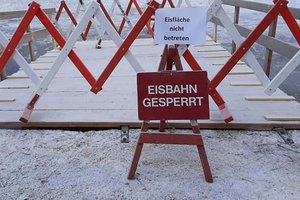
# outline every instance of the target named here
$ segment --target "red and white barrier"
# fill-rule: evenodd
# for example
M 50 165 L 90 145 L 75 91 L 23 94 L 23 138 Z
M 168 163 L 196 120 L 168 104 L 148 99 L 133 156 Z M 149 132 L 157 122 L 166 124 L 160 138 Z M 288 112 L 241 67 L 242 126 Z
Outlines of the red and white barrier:
M 43 10 L 41 9 L 39 4 L 33 1 L 30 5 L 29 8 L 16 31 L 7 45 L 0 59 L 1 60 L 0 65 L 1 72 L 8 61 L 13 55 L 19 43 L 26 31 L 28 27 L 34 18 L 37 17 L 51 35 L 61 47 L 64 47 L 66 42 L 54 25 L 52 23 Z M 79 58 L 74 51 L 70 48 L 67 55 L 77 68 L 84 77 L 89 83 L 91 85 L 93 85 L 95 81 L 94 77 L 92 75 Z M 29 116 L 32 111 L 34 105 L 40 96 L 36 93 L 28 106 L 24 115 L 20 120 L 26 122 L 28 120 L 27 116 Z M 49 82 L 46 76 L 42 82 L 35 80 L 37 85 L 39 82 L 39 87 L 44 81 Z M 21 66 L 26 66 L 22 60 Z M 47 88 L 42 88 L 43 93 Z M 35 76 L 32 72 L 31 77 Z M 50 69 L 49 74 L 52 69 Z M 18 54 L 15 55 L 18 56 Z M 41 88 L 38 89 L 41 90 Z
M 241 43 L 236 51 L 212 80 L 209 86 L 210 94 L 214 95 L 216 87 L 220 84 L 229 73 L 243 56 L 247 58 L 246 56 L 251 54 L 249 50 L 251 47 L 259 38 L 275 19 L 280 15 L 282 16 L 291 31 L 299 44 L 300 44 L 300 28 L 292 14 L 287 6 L 288 2 L 287 0 L 274 0 L 275 5 L 271 8 L 267 14 L 254 30 L 250 33 L 248 37 Z M 276 89 L 299 64 L 300 63 L 299 52 L 292 59 L 279 73 L 271 82 L 265 75 L 263 71 L 259 67 L 254 65 L 250 65 L 266 89 L 264 90 L 268 94 L 272 94 Z M 248 62 L 255 60 L 257 59 L 248 59 Z M 235 43 L 239 44 L 238 42 Z
M 85 29 L 90 20 L 94 17 L 98 20 L 115 43 L 124 54 L 123 54 L 136 72 L 140 72 L 144 71 L 141 65 L 129 50 L 127 48 L 126 50 L 121 47 L 123 41 L 118 33 L 111 23 L 106 17 L 99 5 L 96 1 L 93 1 L 86 10 L 85 14 L 83 16 L 81 21 L 79 22 L 69 38 L 67 42 L 62 41 L 58 44 L 63 48 L 60 53 L 54 62 L 51 68 L 47 74 L 38 87 L 37 91 L 34 93 L 33 97 L 26 108 L 20 120 L 23 122 L 27 122 L 28 121 L 33 110 L 35 105 L 40 97 L 44 94 L 48 87 L 67 57 L 68 56 L 71 58 L 72 49 L 83 30 Z M 85 68 L 80 67 L 81 73 L 87 80 L 91 86 L 94 86 L 96 82 L 95 80 L 88 70 Z M 25 15 L 25 19 L 27 18 Z

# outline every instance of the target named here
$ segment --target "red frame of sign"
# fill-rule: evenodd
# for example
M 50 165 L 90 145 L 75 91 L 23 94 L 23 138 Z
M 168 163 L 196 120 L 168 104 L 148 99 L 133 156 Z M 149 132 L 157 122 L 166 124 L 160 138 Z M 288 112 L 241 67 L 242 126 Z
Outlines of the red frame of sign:
M 142 73 L 137 73 L 138 97 L 138 114 L 140 120 L 179 120 L 202 119 L 209 119 L 209 104 L 208 93 L 207 72 L 203 71 L 191 71 L 187 72 L 169 71 L 162 71 L 164 72 Z

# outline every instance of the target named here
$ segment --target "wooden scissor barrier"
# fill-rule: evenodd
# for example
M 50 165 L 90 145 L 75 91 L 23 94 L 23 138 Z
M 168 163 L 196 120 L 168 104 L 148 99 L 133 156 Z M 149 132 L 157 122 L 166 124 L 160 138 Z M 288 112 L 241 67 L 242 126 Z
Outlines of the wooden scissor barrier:
M 209 84 L 209 88 L 210 96 L 214 98 L 215 102 L 221 102 L 223 101 L 217 93 L 216 90 L 217 87 L 224 79 L 234 67 L 242 57 L 246 62 L 252 69 L 255 73 L 257 77 L 265 88 L 265 92 L 268 94 L 272 94 L 279 86 L 293 71 L 297 67 L 300 65 L 300 52 L 297 53 L 277 75 L 271 82 L 257 60 L 253 53 L 249 50 L 251 47 L 258 39 L 272 22 L 274 20 L 281 14 L 296 39 L 300 45 L 300 29 L 295 19 L 292 15 L 290 11 L 287 6 L 288 1 L 284 0 L 279 0 L 275 1 L 275 5 L 268 13 L 258 26 L 252 32 L 248 37 L 244 40 L 226 13 L 222 6 L 222 0 L 214 0 L 211 4 L 208 10 L 207 17 L 208 22 L 212 17 L 218 18 L 224 27 L 231 36 L 233 40 L 239 47 L 236 51 L 232 56 L 217 74 L 211 81 Z M 178 48 L 180 53 L 180 48 L 185 49 L 184 45 L 180 45 Z
M 24 72 L 29 78 L 36 86 L 39 85 L 41 81 L 39 77 L 32 69 L 27 62 L 19 52 L 17 49 L 10 49 L 10 51 L 13 51 L 13 53 L 11 56 L 16 63 L 17 63 L 19 67 L 23 69 Z M 9 43 L 9 39 L 0 31 L 0 45 L 5 48 L 6 47 L 7 47 Z M 4 68 L 4 67 L 8 61 L 10 57 L 8 57 L 8 59 L 3 59 L 5 58 L 1 56 L 0 60 L 0 64 L 1 68 L 0 69 L 0 73 Z
M 225 64 L 212 80 L 209 86 L 210 93 L 213 95 L 216 88 L 224 79 L 234 67 L 237 63 L 242 57 L 246 58 L 252 56 L 249 50 L 251 47 L 259 38 L 271 23 L 280 15 L 281 15 L 291 31 L 296 40 L 300 45 L 300 28 L 288 7 L 287 8 L 288 0 L 274 0 L 275 5 L 271 8 L 267 14 L 258 25 L 248 36 L 243 42 L 235 41 L 239 46 L 238 48 L 231 57 Z M 250 65 L 265 88 L 265 92 L 271 95 L 288 76 L 300 63 L 300 53 L 298 52 L 277 75 L 271 82 L 258 65 L 254 63 L 249 63 L 254 61 L 257 62 L 255 58 L 247 59 L 247 63 Z M 221 14 L 219 19 L 224 19 Z M 230 33 L 234 33 L 231 30 Z M 228 23 L 229 25 L 233 23 Z M 226 20 L 223 21 L 226 23 Z M 224 18 L 224 11 L 223 16 Z
M 39 85 L 37 90 L 24 112 L 23 116 L 21 117 L 21 121 L 26 122 L 28 121 L 36 103 L 46 90 L 66 58 L 68 55 L 81 73 L 93 88 L 90 90 L 96 94 L 102 89 L 102 87 L 117 66 L 121 59 L 125 56 L 136 72 L 141 72 L 143 69 L 140 64 L 129 50 L 130 47 L 145 26 L 151 18 L 155 12 L 160 6 L 160 4 L 152 0 L 143 14 L 124 41 L 122 39 L 109 19 L 105 15 L 96 2 L 92 2 L 81 20 L 72 33 L 67 42 L 64 39 L 56 29 L 49 19 L 41 15 L 42 11 L 37 3 L 33 2 L 12 39 L 10 43 L 7 47 L 2 56 L 6 59 L 13 54 L 9 53 L 8 49 L 15 49 L 23 34 L 26 27 L 28 26 L 35 15 L 39 18 L 55 39 L 62 48 L 61 52 L 53 64 L 53 65 L 43 80 Z M 92 75 L 73 51 L 72 48 L 89 22 L 94 17 L 97 19 L 109 34 L 115 43 L 119 48 L 97 80 L 96 81 Z M 183 56 L 193 71 L 194 70 L 202 70 L 202 69 L 190 52 L 187 45 L 180 45 L 178 48 L 180 56 Z M 225 121 L 228 122 L 232 120 L 232 117 L 227 108 L 225 102 L 217 91 L 215 91 L 215 95 L 212 97 L 218 106 Z M 33 5 L 37 7 L 39 12 L 34 12 L 36 8 L 33 9 Z
M 54 23 L 63 35 L 65 35 L 65 38 L 68 38 L 74 29 L 77 25 L 77 19 L 80 13 L 80 12 L 84 11 L 84 13 L 87 9 L 86 5 L 83 1 L 79 1 L 78 4 L 77 8 L 75 13 L 73 15 L 69 8 L 65 1 L 66 0 L 62 0 L 56 16 L 54 22 Z M 97 0 L 98 3 L 107 18 L 119 33 L 120 34 L 121 34 L 124 27 L 124 24 L 118 28 L 116 27 L 114 21 L 113 23 L 112 17 L 117 6 L 122 16 L 122 17 L 128 25 L 129 29 L 132 29 L 133 25 L 129 18 L 126 14 L 119 0 L 113 0 L 109 9 L 108 11 L 101 0 Z M 100 29 L 100 23 L 97 19 L 93 18 L 89 21 L 89 22 L 86 28 L 82 34 L 81 35 L 82 40 L 86 40 L 88 35 L 91 28 L 91 26 L 93 26 L 97 33 L 98 37 L 98 41 L 96 47 L 97 48 L 101 48 L 101 43 L 104 36 L 106 32 L 105 29 Z M 63 30 L 58 22 L 63 11 L 64 9 L 71 20 L 71 23 L 68 28 L 66 32 L 66 34 L 63 34 Z
M 141 14 L 142 16 L 143 12 L 140 5 L 138 4 L 137 0 L 130 0 L 128 4 L 125 12 L 126 16 L 128 16 L 133 6 L 134 4 L 134 6 L 138 12 L 140 16 Z M 150 18 L 148 22 L 147 22 L 145 26 L 146 26 L 148 32 L 153 38 L 154 34 L 153 30 L 150 24 L 151 18 Z M 119 33 L 121 34 L 124 27 L 125 21 L 126 23 L 126 18 L 123 18 L 123 19 L 120 25 L 119 29 Z
M 65 46 L 66 42 L 65 40 L 41 8 L 39 4 L 33 1 L 30 5 L 28 10 L 22 20 L 16 31 L 7 45 L 0 59 L 0 70 L 1 72 L 8 61 L 12 56 L 15 60 L 19 60 L 18 64 L 26 69 L 27 73 L 32 81 L 37 85 L 39 92 L 36 93 L 27 107 L 20 121 L 27 122 L 30 115 L 33 109 L 35 104 L 39 98 L 41 93 L 44 93 L 47 89 L 47 87 L 42 87 L 46 84 L 44 83 L 48 84 L 53 80 L 48 78 L 60 67 L 55 62 L 54 66 L 49 71 L 46 77 L 41 81 L 36 76 L 25 63 L 20 57 L 20 56 L 16 50 L 17 46 L 22 38 L 27 28 L 35 17 L 37 17 L 51 35 L 61 47 L 64 47 L 60 54 L 65 54 L 74 64 L 79 71 L 88 82 L 91 85 L 93 85 L 95 81 L 94 77 L 92 75 L 80 59 L 72 49 L 73 48 L 67 45 Z
M 133 28 L 133 25 L 128 16 L 124 10 L 119 0 L 113 0 L 112 3 L 112 4 L 108 11 L 107 10 L 103 4 L 101 0 L 97 0 L 102 10 L 106 17 L 111 23 L 112 26 L 116 29 L 120 36 L 126 22 L 130 30 Z M 113 15 L 116 7 L 118 8 L 123 17 L 124 22 L 124 24 L 122 20 L 122 24 L 121 24 L 118 29 L 117 27 L 113 21 L 112 18 Z M 96 46 L 96 48 L 101 48 L 101 43 L 105 33 L 106 33 L 105 29 L 103 29 L 100 35 L 100 37 Z
M 116 30 L 100 8 L 98 3 L 93 1 L 89 6 L 86 11 L 80 22 L 79 22 L 69 38 L 66 42 L 58 42 L 62 49 L 60 53 L 54 62 L 48 73 L 39 85 L 37 90 L 34 94 L 31 100 L 25 110 L 20 120 L 23 122 L 27 122 L 29 119 L 34 107 L 38 100 L 45 92 L 64 62 L 66 58 L 72 54 L 72 49 L 83 30 L 85 29 L 90 20 L 94 17 L 98 20 L 111 37 L 112 39 L 119 48 L 122 49 L 121 45 L 123 41 L 122 39 Z M 125 58 L 126 58 L 136 72 L 140 72 L 144 71 L 141 65 L 133 55 L 130 50 L 127 49 L 124 53 Z M 79 69 L 82 75 L 84 76 L 91 86 L 95 85 L 96 81 L 87 68 L 80 66 Z M 55 37 L 61 37 L 57 31 L 56 32 Z M 25 14 L 25 20 L 28 18 Z M 73 61 L 75 65 L 78 63 Z M 53 28 L 56 30 L 54 26 Z
M 33 1 L 30 5 L 28 10 L 22 20 L 16 31 L 7 45 L 1 57 L 0 67 L 0 71 L 2 71 L 4 67 L 12 56 L 19 57 L 17 53 L 14 56 L 14 52 L 18 51 L 16 49 L 25 32 L 27 28 L 36 16 L 60 46 L 64 46 L 66 42 L 64 38 L 61 35 L 41 8 L 39 4 Z M 90 74 L 85 66 L 73 50 L 70 50 L 69 58 L 83 75 L 90 84 L 93 84 L 94 80 L 93 76 Z M 24 68 L 26 68 L 26 64 L 23 62 L 19 64 Z M 34 81 L 37 82 L 39 81 Z
M 80 10 L 80 9 L 83 5 L 82 2 L 79 1 L 76 13 L 73 15 L 65 1 L 66 0 L 62 0 L 60 3 L 60 5 L 56 15 L 53 22 L 60 32 L 66 38 L 68 38 L 72 30 L 73 26 L 77 26 L 77 24 L 78 24 L 76 19 L 79 14 Z M 66 34 L 64 34 L 63 29 L 62 30 L 60 23 L 59 25 L 59 20 L 62 14 L 63 10 L 65 10 L 67 14 L 71 21 L 71 23 L 68 29 Z M 91 20 L 83 33 L 81 33 L 81 36 L 82 40 L 86 40 L 92 24 Z
M 123 15 L 128 17 L 128 16 L 133 6 L 134 6 L 136 10 L 137 10 L 140 15 L 144 14 L 143 13 L 142 9 L 137 0 L 130 0 L 127 6 L 126 10 L 124 14 L 126 15 Z M 165 7 L 167 3 L 171 6 L 169 7 L 181 7 L 183 0 L 179 0 L 176 6 L 175 5 L 172 0 L 163 0 L 161 4 L 160 3 L 160 8 L 161 8 Z M 147 30 L 150 36 L 153 37 L 154 35 L 154 25 L 151 26 L 151 20 L 154 18 L 150 18 L 150 19 L 146 25 Z M 119 28 L 119 32 L 121 35 L 125 22 L 127 22 L 127 18 L 124 17 Z M 184 0 L 187 6 L 190 7 L 191 7 L 191 4 L 189 0 Z
M 149 2 L 147 7 L 137 22 L 133 27 L 127 36 L 124 41 L 120 35 L 121 26 L 117 29 L 107 11 L 101 1 L 97 0 L 90 2 L 81 20 L 72 32 L 67 42 L 43 11 L 38 3 L 34 2 L 30 4 L 29 8 L 16 31 L 10 41 L 0 31 L 0 44 L 5 48 L 0 60 L 0 73 L 8 61 L 12 57 L 28 76 L 37 87 L 37 89 L 25 110 L 20 120 L 24 123 L 28 121 L 36 103 L 44 93 L 68 56 L 75 66 L 90 85 L 93 93 L 97 94 L 111 75 L 123 57 L 125 57 L 136 72 L 140 72 L 144 71 L 141 65 L 129 49 L 144 27 L 148 27 L 150 21 L 156 10 L 163 6 L 153 0 Z M 221 0 L 215 0 L 208 9 L 207 16 L 208 21 L 213 17 L 217 17 L 231 36 L 235 43 L 239 46 L 237 50 L 216 75 L 210 80 L 208 80 L 209 94 L 219 109 L 222 117 L 227 123 L 233 120 L 232 116 L 225 101 L 217 90 L 218 85 L 221 83 L 242 57 L 249 65 L 253 70 L 258 78 L 266 89 L 266 93 L 271 94 L 287 77 L 300 63 L 300 51 L 292 59 L 277 75 L 271 82 L 262 69 L 255 57 L 249 49 L 253 45 L 275 18 L 281 15 L 287 24 L 299 44 L 300 44 L 300 28 L 287 6 L 287 0 L 277 0 L 265 17 L 261 22 L 246 39 L 241 36 L 236 28 L 223 9 Z M 27 28 L 35 16 L 39 19 L 55 40 L 62 47 L 61 51 L 43 80 L 37 76 L 16 49 Z M 78 39 L 87 29 L 92 20 L 97 21 L 104 29 L 115 43 L 118 49 L 100 75 L 96 80 L 88 69 L 72 49 Z M 202 70 L 200 65 L 189 50 L 189 45 L 177 45 L 178 56 L 184 58 L 189 66 L 193 70 Z M 128 15 L 131 6 L 134 5 L 138 6 L 136 0 L 131 0 L 126 10 L 124 15 Z M 173 4 L 168 1 L 171 7 L 176 7 Z M 118 1 L 114 1 L 114 5 L 118 5 Z

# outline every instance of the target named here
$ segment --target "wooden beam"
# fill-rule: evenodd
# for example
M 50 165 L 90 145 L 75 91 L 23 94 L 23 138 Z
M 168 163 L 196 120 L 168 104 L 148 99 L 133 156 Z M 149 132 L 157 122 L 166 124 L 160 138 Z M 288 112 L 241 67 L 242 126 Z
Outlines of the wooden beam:
M 14 11 L 0 12 L 0 20 L 9 19 L 18 18 L 22 18 L 25 14 L 28 11 L 26 10 L 22 10 L 18 11 Z M 47 8 L 42 10 L 47 14 L 51 14 L 56 13 L 56 9 L 54 8 Z
M 16 100 L 13 98 L 7 98 L 3 99 L 0 99 L 0 103 L 14 102 Z
M 32 31 L 34 32 L 24 34 L 24 35 L 21 40 L 19 44 L 19 45 L 30 42 L 31 41 L 35 40 L 42 39 L 49 36 L 49 34 L 47 30 L 45 29 L 39 29 L 41 30 Z
M 256 74 L 252 71 L 233 71 L 229 72 L 229 75 L 251 75 Z
M 267 36 L 263 34 L 257 41 L 257 43 L 275 52 L 288 58 L 292 58 L 300 49 L 294 45 L 286 43 L 278 39 L 271 37 Z M 252 30 L 249 29 L 239 25 L 236 25 L 236 27 L 239 32 L 243 37 L 247 37 L 250 34 Z M 220 20 L 214 17 L 211 20 L 211 22 L 216 23 L 221 26 L 223 26 L 220 21 Z
M 234 82 L 230 83 L 230 86 L 262 86 L 262 84 L 257 82 L 250 83 L 238 82 Z
M 265 115 L 264 118 L 269 121 L 300 121 L 300 115 Z
M 223 4 L 232 6 L 236 6 L 242 8 L 248 9 L 250 10 L 262 12 L 267 13 L 274 5 L 275 4 L 270 4 L 255 2 L 243 0 L 222 0 Z M 296 19 L 300 19 L 300 9 L 298 8 L 290 8 L 290 9 L 292 13 Z
M 296 99 L 292 96 L 247 96 L 246 95 L 245 100 L 250 101 L 295 101 Z
M 0 86 L 0 89 L 28 89 L 31 87 L 29 86 Z

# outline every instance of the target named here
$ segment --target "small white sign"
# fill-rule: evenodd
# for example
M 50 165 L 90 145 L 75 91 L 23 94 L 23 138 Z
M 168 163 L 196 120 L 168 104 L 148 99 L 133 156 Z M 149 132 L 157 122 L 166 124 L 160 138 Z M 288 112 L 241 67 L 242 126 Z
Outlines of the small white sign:
M 156 44 L 204 44 L 206 40 L 206 20 L 207 12 L 205 7 L 197 7 L 195 8 L 166 8 L 158 9 L 155 14 L 154 40 Z

